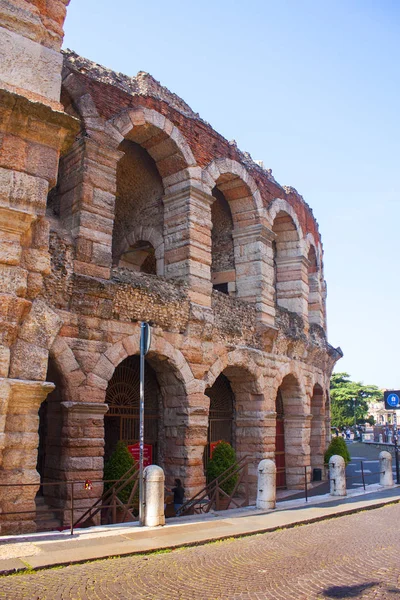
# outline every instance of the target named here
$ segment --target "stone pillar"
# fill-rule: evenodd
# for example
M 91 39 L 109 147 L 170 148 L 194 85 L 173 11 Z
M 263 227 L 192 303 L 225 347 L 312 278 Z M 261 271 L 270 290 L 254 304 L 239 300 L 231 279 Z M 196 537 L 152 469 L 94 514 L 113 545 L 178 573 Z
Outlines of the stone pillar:
M 144 470 L 144 495 L 145 499 L 144 516 L 144 525 L 149 526 L 159 526 L 165 524 L 164 505 L 164 485 L 165 479 L 163 469 L 155 465 L 149 465 Z
M 183 279 L 189 286 L 189 297 L 193 303 L 206 307 L 211 307 L 211 293 L 212 289 L 211 278 L 211 206 L 214 198 L 185 181 L 179 188 L 169 192 L 163 197 L 164 209 L 165 277 Z
M 320 286 L 320 276 L 318 272 L 313 273 L 309 273 L 308 281 L 309 285 L 308 311 L 308 315 L 309 323 L 314 323 L 324 327 L 324 313 L 322 296 Z
M 394 484 L 393 480 L 392 463 L 392 457 L 391 453 L 386 451 L 382 451 L 379 455 L 380 475 L 380 485 L 384 487 L 392 487 Z
M 114 220 L 117 162 L 124 154 L 113 148 L 102 145 L 87 137 L 82 137 L 76 141 L 67 156 L 63 158 L 60 164 L 59 190 L 60 200 L 60 217 L 65 228 L 69 230 L 76 241 L 76 252 L 74 266 L 75 273 L 109 279 L 112 259 L 112 236 Z
M 54 388 L 54 384 L 46 382 L 38 382 L 8 379 L 0 379 L 0 427 L 0 484 L 8 486 L 0 488 L 0 513 L 7 512 L 18 512 L 13 516 L 0 515 L 0 530 L 2 534 L 11 533 L 22 533 L 36 530 L 35 517 L 35 497 L 39 488 L 40 478 L 36 470 L 37 458 L 39 417 L 38 412 L 40 405 Z M 33 484 L 22 488 L 22 483 Z
M 289 489 L 303 489 L 305 484 L 305 477 L 307 473 L 307 480 L 310 481 L 311 477 L 310 454 L 310 449 L 311 415 L 289 415 L 284 417 L 285 447 L 286 479 L 286 484 Z
M 330 492 L 330 495 L 337 496 L 347 496 L 346 488 L 346 484 L 345 463 L 344 458 L 338 455 L 333 455 L 329 461 Z
M 274 461 L 269 459 L 263 459 L 258 466 L 258 483 L 256 507 L 260 509 L 274 509 L 276 506 L 276 466 Z
M 186 398 L 181 398 L 182 388 L 176 388 L 177 395 L 168 391 L 169 395 L 168 406 L 164 411 L 165 449 L 163 462 L 168 485 L 172 485 L 175 478 L 180 478 L 185 489 L 187 498 L 193 495 L 205 486 L 205 479 L 203 461 L 204 448 L 207 442 L 209 398 L 202 393 L 194 393 Z
M 58 479 L 62 481 L 78 481 L 82 483 L 74 485 L 74 507 L 76 511 L 76 517 L 95 502 L 101 495 L 103 491 L 104 420 L 104 415 L 108 409 L 108 405 L 104 403 L 88 402 L 61 402 L 63 423 L 61 444 L 62 450 Z M 71 486 L 67 485 L 57 487 L 58 498 L 54 498 L 54 505 L 65 510 L 63 518 L 64 525 L 69 525 L 71 516 Z M 91 480 L 93 484 L 91 491 L 85 490 L 83 482 L 87 479 Z
M 307 258 L 301 255 L 291 256 L 283 256 L 281 255 L 276 257 L 277 271 L 277 303 L 288 310 L 299 314 L 303 317 L 306 323 L 308 323 L 308 268 L 309 262 Z
M 275 292 L 273 284 L 274 280 L 274 269 L 272 243 L 276 236 L 272 231 L 262 224 L 256 224 L 234 229 L 233 236 L 235 247 L 235 262 L 237 298 L 256 304 L 258 321 L 268 326 L 275 325 L 275 302 L 274 298 Z
M 249 471 L 249 479 L 250 499 L 254 501 L 257 494 L 258 464 L 263 459 L 274 454 L 275 438 L 275 411 L 264 411 L 264 397 L 257 395 L 234 390 L 235 394 L 236 413 L 235 417 L 234 442 L 238 461 L 245 456 L 249 456 L 250 462 L 248 467 Z

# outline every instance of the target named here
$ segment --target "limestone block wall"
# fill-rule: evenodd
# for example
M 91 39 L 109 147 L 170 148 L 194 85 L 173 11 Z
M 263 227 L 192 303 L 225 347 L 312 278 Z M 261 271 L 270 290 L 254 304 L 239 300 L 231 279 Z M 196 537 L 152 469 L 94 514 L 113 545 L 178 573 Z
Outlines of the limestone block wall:
M 38 441 L 38 408 L 54 385 L 45 383 L 49 348 L 57 335 L 61 321 L 52 308 L 39 299 L 43 286 L 43 278 L 50 273 L 49 236 L 49 224 L 45 217 L 47 193 L 56 183 L 60 152 L 65 151 L 79 128 L 78 121 L 64 113 L 60 101 L 62 57 L 59 51 L 63 34 L 62 29 L 67 1 L 56 0 L 43 6 L 42 3 L 11 0 L 0 5 L 0 51 L 2 58 L 0 69 L 0 341 L 0 384 L 2 388 L 2 401 L 0 425 L 0 480 L 2 484 L 21 483 L 21 478 L 32 486 L 3 488 L 0 494 L 0 509 L 2 513 L 17 508 L 23 516 L 14 519 L 2 514 L 1 531 L 25 531 L 33 528 L 34 498 L 40 481 L 36 468 Z
M 63 510 L 63 523 L 70 520 L 71 481 L 102 480 L 107 389 L 116 369 L 127 358 L 139 353 L 139 321 L 152 322 L 153 340 L 147 359 L 160 389 L 160 459 L 169 483 L 180 476 L 189 494 L 205 485 L 203 454 L 208 441 L 210 399 L 206 392 L 223 373 L 234 395 L 233 438 L 239 458 L 250 453 L 255 462 L 249 476 L 255 491 L 258 461 L 274 457 L 276 446 L 276 403 L 278 391 L 283 399 L 287 484 L 299 488 L 314 466 L 319 466 L 329 432 L 329 376 L 341 353 L 327 343 L 325 299 L 321 239 L 311 210 L 294 188 L 280 187 L 271 174 L 212 129 L 181 100 L 145 73 L 133 78 L 117 75 L 70 52 L 61 57 L 62 26 L 67 0 L 44 3 L 9 0 L 0 8 L 0 44 L 7 58 L 0 68 L 0 284 L 0 485 L 20 480 L 34 484 L 20 490 L 11 486 L 0 498 L 0 511 L 6 512 L 13 503 L 22 513 L 16 520 L 0 517 L 1 532 L 34 530 L 34 498 L 40 483 L 36 465 L 40 443 L 46 450 L 41 477 L 62 484 L 45 494 L 47 502 Z M 38 440 L 38 409 L 53 388 L 52 379 L 57 387 L 47 403 L 47 437 Z M 75 506 L 82 511 L 101 494 L 101 482 L 90 491 L 79 488 Z M 153 275 L 140 271 L 147 251 L 154 261 Z M 212 290 L 213 284 L 226 284 L 228 294 Z M 20 71 L 12 71 L 14 57 L 20 57 Z

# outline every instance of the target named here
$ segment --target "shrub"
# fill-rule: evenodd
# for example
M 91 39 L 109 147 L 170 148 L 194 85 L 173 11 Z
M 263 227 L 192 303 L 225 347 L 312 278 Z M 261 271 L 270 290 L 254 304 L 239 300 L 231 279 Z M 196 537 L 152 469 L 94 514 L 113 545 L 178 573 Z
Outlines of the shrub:
M 115 449 L 110 458 L 105 465 L 104 472 L 104 480 L 119 480 L 130 470 L 135 463 L 135 461 L 124 442 L 119 441 Z M 127 503 L 134 484 L 134 482 L 130 482 L 118 493 L 118 497 L 124 504 Z M 104 491 L 106 491 L 112 487 L 113 483 L 104 483 Z
M 351 458 L 347 445 L 345 441 L 342 437 L 333 437 L 324 455 L 324 460 L 325 464 L 328 464 L 330 459 L 333 455 L 338 455 L 343 457 L 346 465 L 350 462 Z
M 207 466 L 207 478 L 208 484 L 237 462 L 235 451 L 229 443 L 221 441 L 215 447 L 211 458 Z M 226 494 L 230 495 L 232 492 L 238 480 L 238 474 L 232 476 L 224 482 L 222 483 L 221 488 Z

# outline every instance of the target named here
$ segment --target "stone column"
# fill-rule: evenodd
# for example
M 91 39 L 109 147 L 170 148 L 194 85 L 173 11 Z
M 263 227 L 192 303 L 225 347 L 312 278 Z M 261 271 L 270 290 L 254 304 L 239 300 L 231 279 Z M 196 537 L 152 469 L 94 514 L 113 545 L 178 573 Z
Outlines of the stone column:
M 60 217 L 65 228 L 69 230 L 76 241 L 76 252 L 74 266 L 75 273 L 109 279 L 112 259 L 112 237 L 114 218 L 117 162 L 124 154 L 113 148 L 102 145 L 89 138 L 82 137 L 76 141 L 68 155 L 61 160 L 60 167 L 59 187 L 60 203 Z
M 94 503 L 101 495 L 103 491 L 104 421 L 104 415 L 108 409 L 108 405 L 104 403 L 90 402 L 61 402 L 63 423 L 62 432 L 62 453 L 61 457 L 59 479 L 66 481 L 79 481 L 80 483 L 74 485 L 74 507 L 76 511 L 75 519 Z M 64 509 L 63 521 L 64 525 L 69 525 L 71 517 L 71 485 L 59 486 L 59 498 L 54 500 L 54 504 Z M 83 483 L 86 479 L 92 480 L 93 485 L 91 490 L 85 490 Z
M 284 417 L 285 447 L 286 480 L 288 489 L 303 489 L 305 482 L 305 473 L 309 482 L 311 477 L 310 456 L 310 447 L 311 415 L 293 415 Z
M 163 197 L 164 209 L 165 274 L 169 278 L 183 279 L 189 286 L 189 296 L 193 303 L 209 308 L 211 304 L 211 293 L 212 289 L 211 278 L 211 204 L 215 199 L 185 180 L 179 188 L 169 192 Z
M 272 242 L 277 235 L 261 223 L 244 227 L 235 228 L 232 234 L 235 246 L 235 262 L 237 297 L 248 302 L 256 304 L 258 320 L 263 324 L 273 326 L 275 321 L 274 278 L 274 271 Z
M 276 258 L 277 270 L 277 300 L 279 305 L 291 311 L 300 314 L 308 323 L 308 268 L 309 262 L 307 258 L 301 255 L 292 256 L 279 256 Z
M 39 488 L 40 478 L 36 470 L 37 458 L 39 417 L 38 412 L 40 405 L 54 388 L 54 384 L 46 382 L 38 382 L 8 379 L 0 379 L 1 404 L 0 423 L 2 427 L 0 434 L 0 484 L 8 487 L 1 487 L 0 500 L 0 512 L 18 512 L 15 516 L 0 515 L 0 530 L 2 534 L 11 533 L 22 533 L 36 530 L 35 517 L 35 497 Z M 24 483 L 33 484 L 25 487 L 20 485 Z
M 236 413 L 235 420 L 235 428 L 234 433 L 236 454 L 238 460 L 245 456 L 249 456 L 250 461 L 249 470 L 250 499 L 254 501 L 256 497 L 257 491 L 258 463 L 263 459 L 268 457 L 272 458 L 274 454 L 275 438 L 275 421 L 276 413 L 272 411 L 267 411 L 263 410 L 264 399 L 260 400 L 257 396 L 248 394 L 249 397 L 245 405 L 243 404 L 244 398 L 244 393 L 235 392 Z
M 324 413 L 321 407 L 314 407 L 311 424 L 310 447 L 311 468 L 319 468 L 323 469 L 324 461 L 324 454 L 326 447 L 326 426 Z
M 320 286 L 320 276 L 318 271 L 314 273 L 309 273 L 308 281 L 309 285 L 308 312 L 309 324 L 314 323 L 324 327 L 324 314 L 322 296 Z
M 169 394 L 169 406 L 164 409 L 164 417 L 165 439 L 164 467 L 167 485 L 171 485 L 175 478 L 181 478 L 185 491 L 185 497 L 189 498 L 205 486 L 206 482 L 204 473 L 203 460 L 204 448 L 207 442 L 209 398 L 200 392 L 191 394 L 185 399 L 179 395 Z

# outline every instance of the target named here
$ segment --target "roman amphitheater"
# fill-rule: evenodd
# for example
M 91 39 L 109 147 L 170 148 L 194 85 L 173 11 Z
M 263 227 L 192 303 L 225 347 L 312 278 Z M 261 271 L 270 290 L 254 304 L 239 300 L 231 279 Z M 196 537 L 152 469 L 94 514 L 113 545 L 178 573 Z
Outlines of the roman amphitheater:
M 134 78 L 110 71 L 69 51 L 60 52 L 67 0 L 40 1 L 6 0 L 0 7 L 0 88 L 1 102 L 0 227 L 1 331 L 0 366 L 0 513 L 20 511 L 20 515 L 0 515 L 1 533 L 35 530 L 35 510 L 41 482 L 99 481 L 74 502 L 78 508 L 88 505 L 101 495 L 104 457 L 109 456 L 119 439 L 131 445 L 138 440 L 139 354 L 140 321 L 152 324 L 152 346 L 146 358 L 146 398 L 145 441 L 152 449 L 153 461 L 164 468 L 168 484 L 180 476 L 189 494 L 205 485 L 204 469 L 211 443 L 224 438 L 235 447 L 238 457 L 275 458 L 285 469 L 282 485 L 294 489 L 303 484 L 305 466 L 308 477 L 323 464 L 323 455 L 330 432 L 329 377 L 342 352 L 328 345 L 326 334 L 326 295 L 321 238 L 311 209 L 295 189 L 279 185 L 270 172 L 219 134 L 181 99 L 142 71 Z M 64 509 L 60 519 L 67 524 L 71 500 L 68 486 L 44 493 L 46 504 Z

